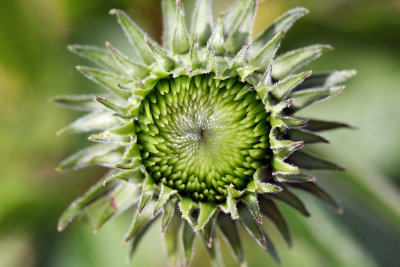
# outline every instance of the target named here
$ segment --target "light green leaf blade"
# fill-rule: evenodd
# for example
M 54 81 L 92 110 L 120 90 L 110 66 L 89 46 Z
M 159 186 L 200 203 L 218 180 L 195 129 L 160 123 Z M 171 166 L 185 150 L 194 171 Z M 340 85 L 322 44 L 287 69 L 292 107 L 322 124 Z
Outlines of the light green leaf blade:
M 115 61 L 112 56 L 107 50 L 93 46 L 81 45 L 69 45 L 67 46 L 68 50 L 77 55 L 87 59 L 93 62 L 99 66 L 99 67 L 103 67 L 111 71 L 119 73 L 122 72 L 121 68 L 120 67 Z
M 302 7 L 297 7 L 286 12 L 278 18 L 258 36 L 253 43 L 252 48 L 250 54 L 253 55 L 259 51 L 267 43 L 275 36 L 282 31 L 286 32 L 290 29 L 294 22 L 305 15 L 309 13 L 309 11 Z
M 123 99 L 127 99 L 130 95 L 130 92 L 125 91 L 119 88 L 119 84 L 126 84 L 132 81 L 132 80 L 125 77 L 122 77 L 112 73 L 92 68 L 81 66 L 76 66 L 77 70 L 87 77 L 89 79 L 102 86 L 115 95 Z
M 172 50 L 174 54 L 183 54 L 189 51 L 191 43 L 190 42 L 189 36 L 185 20 L 184 10 L 182 2 L 180 0 L 175 3 L 177 3 L 176 22 L 175 29 L 172 41 Z
M 317 44 L 290 51 L 284 54 L 277 57 L 273 62 L 272 77 L 275 79 L 279 80 L 285 77 L 289 74 L 292 73 L 299 68 L 320 57 L 322 54 L 324 52 L 332 49 L 332 47 L 328 45 L 321 45 Z
M 148 47 L 145 42 L 145 35 L 149 43 L 150 41 L 153 46 L 158 46 L 155 41 L 152 40 L 147 36 L 145 34 L 139 26 L 134 23 L 130 17 L 123 11 L 117 9 L 113 9 L 108 12 L 112 15 L 116 15 L 120 24 L 124 31 L 127 37 L 131 44 L 135 47 L 137 52 L 145 63 L 148 65 L 152 64 L 155 61 Z
M 139 192 L 138 185 L 133 184 L 129 182 L 121 182 L 109 196 L 109 200 L 104 207 L 102 212 L 96 223 L 95 228 L 95 234 L 101 229 L 103 225 L 129 208 L 137 202 L 138 202 L 140 193 Z
M 342 166 L 338 165 L 337 164 L 315 156 L 311 154 L 302 151 L 298 151 L 294 153 L 289 157 L 288 162 L 297 166 L 303 169 L 312 170 L 328 170 L 343 171 L 346 169 Z
M 95 95 L 57 95 L 49 100 L 57 105 L 66 107 L 71 109 L 83 111 L 93 111 L 97 109 L 99 109 L 99 105 L 94 101 Z
M 120 120 L 113 116 L 111 112 L 103 110 L 95 111 L 84 116 L 76 120 L 69 125 L 64 127 L 57 132 L 57 135 L 65 134 L 90 132 L 100 130 L 105 130 L 113 127 L 119 124 Z
M 200 46 L 205 46 L 211 34 L 212 24 L 212 13 L 210 0 L 196 0 L 195 4 L 194 13 L 192 14 L 191 29 L 191 37 L 198 36 L 198 41 Z
M 231 219 L 228 215 L 221 213 L 220 213 L 217 219 L 217 221 L 219 228 L 223 234 L 223 235 L 229 244 L 231 248 L 233 253 L 237 259 L 241 264 L 245 264 L 246 262 L 245 256 L 240 235 L 240 234 L 237 227 L 237 223 Z
M 184 222 L 175 212 L 172 217 L 166 230 L 164 234 L 165 242 L 167 250 L 168 256 L 172 265 L 174 266 L 177 264 L 179 257 L 179 237 L 182 224 Z

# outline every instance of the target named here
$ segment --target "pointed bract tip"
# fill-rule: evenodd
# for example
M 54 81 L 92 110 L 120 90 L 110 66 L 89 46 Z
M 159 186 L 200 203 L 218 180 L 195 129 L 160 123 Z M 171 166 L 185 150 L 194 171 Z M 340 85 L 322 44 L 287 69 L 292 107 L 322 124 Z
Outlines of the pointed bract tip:
M 119 9 L 111 9 L 109 12 L 110 15 L 116 15 L 121 12 Z
M 212 244 L 212 238 L 209 238 L 205 240 L 208 247 L 211 248 Z
M 61 224 L 61 223 L 57 225 L 57 228 L 58 232 L 62 232 L 65 228 L 65 224 Z
M 258 241 L 261 247 L 262 246 L 264 248 L 266 248 L 266 242 L 263 238 L 262 240 L 258 240 Z
M 77 52 L 79 50 L 77 46 L 75 45 L 67 45 L 67 49 L 71 52 Z
M 75 67 L 78 71 L 84 71 L 84 67 L 79 65 Z
M 338 207 L 336 210 L 336 212 L 340 215 L 342 215 L 344 213 L 344 209 L 342 207 Z
M 321 46 L 322 50 L 322 51 L 333 50 L 334 50 L 334 47 L 330 45 L 323 45 Z
M 290 10 L 293 12 L 299 12 L 304 13 L 301 15 L 306 15 L 310 13 L 310 11 L 306 8 L 301 6 L 297 6 L 299 7 L 296 7 Z
M 350 75 L 351 75 L 353 76 L 357 74 L 357 70 L 353 69 L 349 70 Z
M 106 40 L 105 45 L 108 49 L 113 49 L 113 47 L 108 40 L 107 42 Z

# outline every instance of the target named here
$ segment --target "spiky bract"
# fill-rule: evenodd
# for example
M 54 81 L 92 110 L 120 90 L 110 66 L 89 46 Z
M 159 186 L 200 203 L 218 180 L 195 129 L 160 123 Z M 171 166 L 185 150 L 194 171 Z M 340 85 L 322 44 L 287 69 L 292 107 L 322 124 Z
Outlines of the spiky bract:
M 350 127 L 346 124 L 294 117 L 295 112 L 317 101 L 324 100 L 342 91 L 344 87 L 336 85 L 354 75 L 354 71 L 337 71 L 312 75 L 310 71 L 292 74 L 297 70 L 332 47 L 325 45 L 311 45 L 275 57 L 284 34 L 294 22 L 308 12 L 304 7 L 290 10 L 277 19 L 256 38 L 252 40 L 251 31 L 257 5 L 256 0 L 238 0 L 213 24 L 209 1 L 197 0 L 189 31 L 186 25 L 182 1 L 162 0 L 164 27 L 162 47 L 143 32 L 122 10 L 110 10 L 115 15 L 138 56 L 130 59 L 108 43 L 107 50 L 89 46 L 69 46 L 71 51 L 98 64 L 102 69 L 78 67 L 79 71 L 108 90 L 104 95 L 94 97 L 89 95 L 55 97 L 56 103 L 91 112 L 59 131 L 72 133 L 99 131 L 88 138 L 99 143 L 80 151 L 60 164 L 61 170 L 96 164 L 111 168 L 110 173 L 70 206 L 62 216 L 59 223 L 59 231 L 87 207 L 103 197 L 109 199 L 96 224 L 96 231 L 112 218 L 133 206 L 135 210 L 132 225 L 124 240 L 132 242 L 132 253 L 146 230 L 156 218 L 161 217 L 168 253 L 173 263 L 178 261 L 180 242 L 184 248 L 183 259 L 186 264 L 190 263 L 194 238 L 200 232 L 215 264 L 221 265 L 215 229 L 217 225 L 239 261 L 246 264 L 238 230 L 239 222 L 259 244 L 267 249 L 275 259 L 279 260 L 274 247 L 262 227 L 262 215 L 268 216 L 273 221 L 287 242 L 291 243 L 287 225 L 276 205 L 275 200 L 282 201 L 308 216 L 308 212 L 302 203 L 288 188 L 293 187 L 310 192 L 339 210 L 338 204 L 324 191 L 314 183 L 315 178 L 301 173 L 301 170 L 323 169 L 338 170 L 342 167 L 299 150 L 305 145 L 328 141 L 315 132 L 341 127 Z

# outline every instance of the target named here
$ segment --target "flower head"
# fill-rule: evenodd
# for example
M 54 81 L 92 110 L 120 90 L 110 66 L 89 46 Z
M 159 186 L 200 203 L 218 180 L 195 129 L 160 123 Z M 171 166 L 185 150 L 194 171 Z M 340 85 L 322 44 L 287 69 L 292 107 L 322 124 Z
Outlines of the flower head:
M 80 151 L 62 162 L 59 169 L 77 168 L 89 165 L 109 166 L 111 172 L 70 206 L 60 218 L 59 230 L 63 230 L 68 223 L 88 206 L 102 198 L 108 199 L 95 227 L 97 231 L 108 221 L 134 206 L 133 222 L 124 240 L 132 243 L 132 252 L 151 223 L 160 217 L 168 251 L 173 263 L 178 261 L 178 243 L 182 242 L 184 250 L 183 257 L 185 264 L 190 263 L 194 238 L 201 235 L 214 261 L 218 262 L 218 246 L 214 228 L 219 228 L 231 246 L 239 262 L 246 264 L 237 226 L 241 224 L 257 242 L 279 261 L 275 248 L 262 227 L 263 214 L 275 223 L 287 242 L 291 243 L 287 225 L 274 201 L 282 201 L 308 216 L 308 212 L 298 197 L 289 188 L 298 188 L 310 192 L 339 210 L 338 204 L 314 182 L 314 178 L 301 171 L 317 169 L 342 170 L 340 166 L 299 150 L 305 145 L 328 141 L 316 132 L 346 126 L 346 124 L 294 117 L 297 111 L 317 101 L 321 101 L 341 92 L 344 87 L 336 85 L 354 75 L 354 71 L 338 71 L 315 74 L 309 72 L 294 72 L 332 47 L 325 45 L 312 45 L 276 56 L 281 40 L 294 22 L 308 12 L 304 7 L 290 10 L 277 19 L 255 39 L 250 36 L 257 5 L 256 0 L 237 0 L 213 24 L 208 0 L 197 0 L 189 29 L 185 22 L 185 15 L 181 1 L 164 0 L 162 4 L 164 19 L 163 47 L 159 45 L 143 32 L 122 10 L 111 10 L 110 14 L 115 15 L 134 49 L 138 58 L 128 58 L 107 42 L 105 49 L 88 46 L 68 46 L 71 51 L 96 63 L 101 69 L 77 66 L 77 69 L 90 79 L 108 89 L 102 96 L 59 96 L 54 101 L 69 107 L 90 112 L 59 132 L 98 132 L 89 136 L 96 144 Z

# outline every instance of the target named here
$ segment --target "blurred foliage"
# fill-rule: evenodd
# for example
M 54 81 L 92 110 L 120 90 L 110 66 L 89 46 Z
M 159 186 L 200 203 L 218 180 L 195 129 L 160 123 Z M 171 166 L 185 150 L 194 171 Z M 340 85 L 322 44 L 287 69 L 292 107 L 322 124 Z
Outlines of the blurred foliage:
M 157 224 L 146 236 L 131 264 L 125 263 L 124 255 L 127 249 L 121 242 L 130 217 L 124 215 L 97 235 L 93 235 L 90 214 L 70 226 L 64 233 L 56 233 L 57 218 L 69 202 L 79 195 L 104 173 L 105 169 L 91 168 L 73 173 L 56 173 L 54 169 L 57 163 L 79 147 L 86 145 L 85 136 L 68 136 L 56 137 L 54 133 L 77 115 L 48 103 L 47 99 L 56 94 L 84 92 L 96 93 L 96 87 L 73 70 L 76 64 L 86 63 L 67 52 L 66 45 L 72 43 L 92 44 L 102 46 L 106 39 L 129 54 L 127 43 L 113 18 L 107 15 L 108 10 L 115 7 L 127 10 L 137 22 L 157 40 L 162 32 L 159 0 L 15 0 L 2 2 L 0 13 L 0 236 L 0 267 L 58 266 L 165 266 L 166 256 Z M 303 115 L 345 121 L 357 125 L 359 130 L 330 132 L 325 135 L 331 139 L 332 146 L 318 146 L 313 149 L 347 166 L 347 172 L 336 174 L 317 173 L 321 183 L 332 192 L 343 204 L 345 211 L 343 215 L 337 215 L 307 196 L 302 194 L 313 215 L 310 219 L 302 218 L 292 210 L 282 207 L 294 234 L 294 247 L 288 249 L 267 220 L 265 228 L 277 242 L 285 266 L 400 266 L 400 196 L 399 192 L 400 178 L 400 104 L 399 76 L 400 70 L 400 1 L 366 0 L 266 0 L 259 6 L 255 32 L 260 30 L 286 9 L 299 5 L 309 8 L 312 13 L 303 19 L 287 34 L 281 51 L 317 42 L 331 44 L 337 48 L 309 67 L 315 70 L 327 70 L 341 68 L 356 68 L 359 74 L 348 83 L 348 89 L 338 97 L 307 109 Z M 250 266 L 275 266 L 267 254 L 248 238 L 244 238 Z M 205 249 L 198 242 L 193 266 L 205 266 L 208 261 Z M 222 10 L 232 1 L 214 1 L 215 10 Z M 228 266 L 236 266 L 227 249 L 223 246 Z M 185 4 L 189 13 L 192 1 L 186 0 Z

